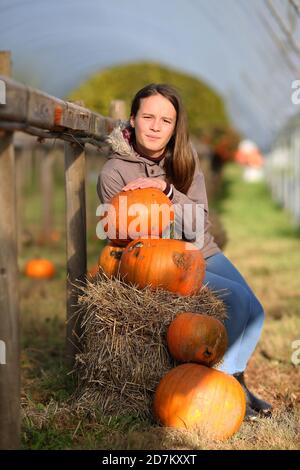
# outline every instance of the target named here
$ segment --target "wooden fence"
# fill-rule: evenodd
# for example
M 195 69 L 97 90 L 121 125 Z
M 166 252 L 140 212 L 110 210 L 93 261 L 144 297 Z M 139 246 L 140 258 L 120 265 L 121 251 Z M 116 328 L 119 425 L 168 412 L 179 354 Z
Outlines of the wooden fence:
M 85 144 L 89 143 L 96 147 L 101 147 L 106 136 L 117 123 L 117 119 L 124 111 L 121 104 L 117 102 L 111 111 L 112 117 L 104 117 L 78 104 L 64 101 L 38 90 L 23 85 L 11 79 L 11 61 L 10 52 L 0 52 L 0 215 L 0 449 L 14 449 L 19 447 L 20 437 L 20 361 L 18 279 L 18 221 L 16 203 L 16 159 L 13 142 L 14 132 L 19 131 L 36 136 L 41 140 L 56 138 L 64 143 L 66 208 L 67 278 L 67 310 L 66 355 L 68 362 L 72 365 L 78 347 L 79 327 L 74 306 L 76 302 L 77 293 L 73 286 L 74 280 L 85 278 L 87 265 L 86 244 L 85 162 Z M 51 183 L 47 169 L 50 162 L 46 158 L 43 170 L 44 184 L 51 189 Z
M 300 228 L 300 127 L 300 116 L 299 114 L 292 117 L 277 137 L 273 145 L 272 150 L 267 156 L 265 169 L 267 182 L 271 190 L 273 199 L 289 212 L 292 216 L 295 226 Z

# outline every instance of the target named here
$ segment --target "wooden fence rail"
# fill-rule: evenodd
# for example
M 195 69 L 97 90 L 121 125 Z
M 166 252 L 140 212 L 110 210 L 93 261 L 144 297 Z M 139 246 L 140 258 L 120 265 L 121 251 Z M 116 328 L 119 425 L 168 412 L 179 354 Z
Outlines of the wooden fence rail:
M 41 139 L 56 138 L 65 141 L 65 170 L 66 216 L 67 268 L 67 356 L 69 364 L 73 362 L 78 347 L 79 323 L 76 318 L 74 307 L 76 300 L 76 291 L 71 288 L 76 279 L 84 279 L 86 272 L 86 221 L 85 186 L 85 144 L 89 143 L 100 148 L 105 138 L 117 123 L 118 112 L 112 111 L 114 118 L 102 116 L 77 104 L 64 101 L 38 90 L 28 87 L 9 78 L 11 57 L 9 52 L 0 52 L 0 86 L 2 95 L 0 103 L 0 340 L 1 344 L 0 371 L 0 449 L 18 448 L 20 437 L 20 376 L 19 353 L 19 324 L 17 246 L 16 183 L 15 158 L 13 144 L 13 132 L 19 130 L 34 135 Z M 117 101 L 115 108 L 121 109 L 124 114 L 124 107 Z M 44 176 L 46 172 L 47 161 L 45 162 Z

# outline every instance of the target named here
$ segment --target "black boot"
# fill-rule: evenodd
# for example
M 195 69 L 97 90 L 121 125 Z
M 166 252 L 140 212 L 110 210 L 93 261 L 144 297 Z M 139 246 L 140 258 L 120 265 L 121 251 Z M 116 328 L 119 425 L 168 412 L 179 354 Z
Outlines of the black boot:
M 271 414 L 272 406 L 264 400 L 260 399 L 253 394 L 247 387 L 244 380 L 244 372 L 240 372 L 240 373 L 233 374 L 233 375 L 239 382 L 242 386 L 246 394 L 246 400 L 247 408 L 250 408 L 249 407 L 256 412 L 257 412 L 264 416 L 271 416 Z
M 252 421 L 250 422 L 256 421 L 260 417 L 259 413 L 255 411 L 255 410 L 251 408 L 249 404 L 247 402 L 246 407 L 245 421 Z

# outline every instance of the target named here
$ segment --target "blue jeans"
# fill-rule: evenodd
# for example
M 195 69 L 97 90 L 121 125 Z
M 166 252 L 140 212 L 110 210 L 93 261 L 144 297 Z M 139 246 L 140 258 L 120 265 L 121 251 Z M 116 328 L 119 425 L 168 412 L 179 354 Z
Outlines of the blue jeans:
M 226 306 L 228 318 L 224 322 L 228 336 L 228 348 L 224 356 L 222 364 L 216 368 L 230 374 L 244 371 L 248 361 L 253 352 L 260 337 L 264 319 L 264 311 L 262 306 L 242 276 L 230 261 L 225 257 L 223 253 L 218 253 L 206 258 L 206 275 L 204 281 L 208 288 L 213 291 L 218 298 L 222 299 Z

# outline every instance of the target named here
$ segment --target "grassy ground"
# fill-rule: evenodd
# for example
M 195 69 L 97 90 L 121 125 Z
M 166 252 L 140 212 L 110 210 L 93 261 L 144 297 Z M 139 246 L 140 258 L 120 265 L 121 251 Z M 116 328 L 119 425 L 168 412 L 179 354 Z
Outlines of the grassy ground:
M 22 446 L 27 449 L 216 449 L 299 449 L 299 377 L 300 365 L 294 365 L 291 360 L 293 351 L 292 342 L 300 338 L 300 296 L 299 292 L 300 256 L 300 236 L 293 228 L 288 216 L 271 201 L 268 191 L 262 183 L 246 184 L 242 182 L 239 168 L 230 166 L 226 169 L 223 194 L 217 206 L 228 232 L 229 240 L 225 253 L 243 274 L 266 309 L 266 321 L 261 340 L 249 364 L 248 379 L 253 389 L 263 397 L 270 400 L 275 406 L 274 418 L 254 424 L 244 423 L 238 433 L 225 443 L 208 442 L 194 433 L 171 431 L 137 419 L 131 416 L 119 418 L 105 418 L 98 412 L 87 414 L 79 410 L 75 411 L 68 400 L 75 384 L 64 363 L 65 305 L 65 258 L 63 206 L 64 196 L 62 181 L 58 184 L 55 201 L 56 227 L 61 233 L 61 239 L 51 245 L 39 246 L 35 243 L 23 247 L 20 258 L 21 271 L 26 261 L 36 255 L 50 257 L 57 265 L 57 275 L 53 280 L 45 282 L 34 282 L 21 276 L 22 355 L 22 407 L 23 411 Z M 33 183 L 27 186 L 24 225 L 37 240 L 39 234 L 40 198 Z M 88 232 L 89 267 L 95 264 L 102 245 L 94 238 L 95 174 L 91 173 L 88 194 L 89 219 Z

